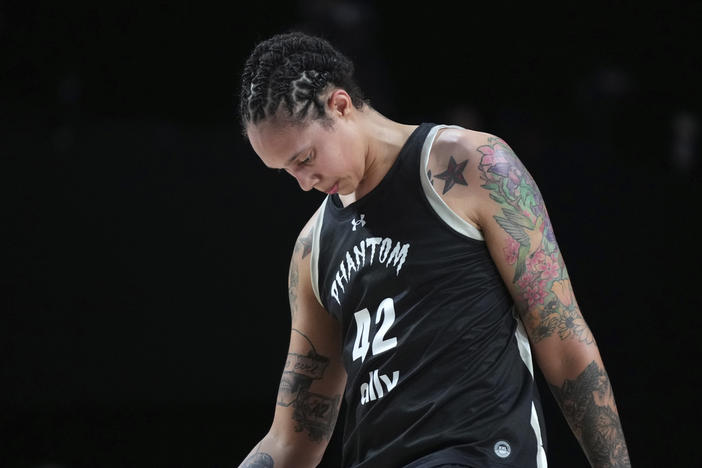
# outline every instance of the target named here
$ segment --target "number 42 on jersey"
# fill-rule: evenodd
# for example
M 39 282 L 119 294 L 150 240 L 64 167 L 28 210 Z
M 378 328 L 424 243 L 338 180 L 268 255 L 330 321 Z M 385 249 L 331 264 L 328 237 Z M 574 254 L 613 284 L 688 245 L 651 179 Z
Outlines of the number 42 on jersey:
M 397 341 L 395 337 L 386 338 L 385 336 L 396 319 L 393 298 L 386 298 L 380 304 L 375 315 L 375 324 L 383 322 L 375 334 L 371 343 L 369 338 L 371 326 L 371 316 L 369 310 L 365 308 L 355 313 L 357 332 L 352 353 L 353 362 L 360 358 L 363 363 L 370 349 L 373 356 L 380 354 L 397 346 Z M 369 372 L 369 382 L 362 384 L 360 389 L 362 405 L 380 398 L 395 388 L 399 379 L 399 371 L 394 371 L 391 378 L 384 374 L 380 375 L 378 369 Z

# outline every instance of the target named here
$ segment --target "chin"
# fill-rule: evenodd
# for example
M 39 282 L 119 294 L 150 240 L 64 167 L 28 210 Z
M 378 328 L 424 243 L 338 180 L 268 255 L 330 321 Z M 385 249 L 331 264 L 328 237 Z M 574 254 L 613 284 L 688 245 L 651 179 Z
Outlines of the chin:
M 339 186 L 337 193 L 339 195 L 346 196 L 351 195 L 355 192 L 355 188 L 353 189 L 348 189 L 347 187 L 343 187 Z

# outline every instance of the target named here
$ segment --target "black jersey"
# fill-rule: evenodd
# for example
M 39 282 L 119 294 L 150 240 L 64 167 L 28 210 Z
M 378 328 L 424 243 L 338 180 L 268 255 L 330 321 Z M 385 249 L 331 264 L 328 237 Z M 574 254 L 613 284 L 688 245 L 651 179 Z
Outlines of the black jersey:
M 345 208 L 336 194 L 324 199 L 314 230 L 311 272 L 314 290 L 322 305 L 342 324 L 344 363 L 348 376 L 345 394 L 346 408 L 343 442 L 343 463 L 345 467 L 383 468 L 404 467 L 430 467 L 452 462 L 471 466 L 546 467 L 545 436 L 537 388 L 534 382 L 530 347 L 522 324 L 514 314 L 514 304 L 491 258 L 480 231 L 453 213 L 434 190 L 426 173 L 429 152 L 440 126 L 422 124 L 412 133 L 385 177 L 372 191 Z

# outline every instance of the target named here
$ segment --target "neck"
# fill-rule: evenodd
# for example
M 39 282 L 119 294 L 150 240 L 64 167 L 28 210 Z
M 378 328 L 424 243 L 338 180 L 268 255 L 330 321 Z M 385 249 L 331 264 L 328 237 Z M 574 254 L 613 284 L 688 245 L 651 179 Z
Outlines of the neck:
M 417 126 L 401 124 L 389 119 L 373 109 L 369 107 L 363 110 L 363 116 L 361 127 L 366 136 L 367 147 L 365 159 L 365 167 L 364 174 L 355 192 L 347 195 L 340 195 L 340 199 L 345 206 L 364 196 L 379 184 L 397 158 L 401 149 L 411 134 Z

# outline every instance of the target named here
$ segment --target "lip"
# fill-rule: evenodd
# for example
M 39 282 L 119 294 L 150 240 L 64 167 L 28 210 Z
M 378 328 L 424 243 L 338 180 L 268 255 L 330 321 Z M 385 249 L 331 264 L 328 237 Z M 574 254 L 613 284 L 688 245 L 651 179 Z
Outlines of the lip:
M 328 194 L 334 194 L 338 192 L 338 182 L 337 182 L 329 189 L 325 191 Z

